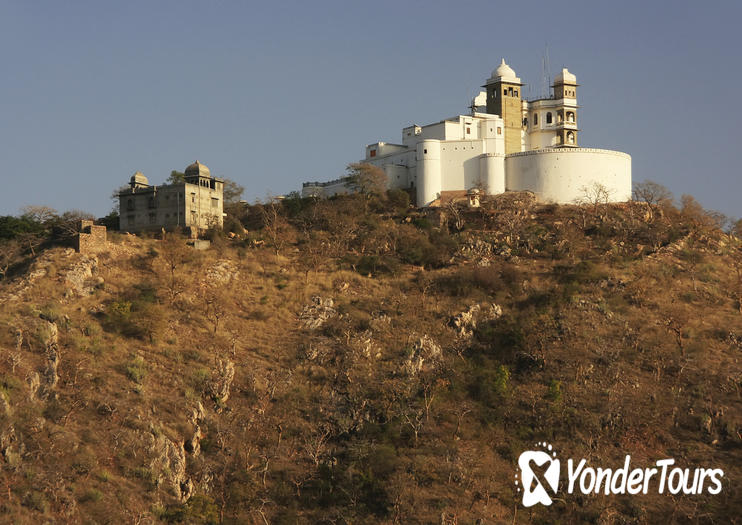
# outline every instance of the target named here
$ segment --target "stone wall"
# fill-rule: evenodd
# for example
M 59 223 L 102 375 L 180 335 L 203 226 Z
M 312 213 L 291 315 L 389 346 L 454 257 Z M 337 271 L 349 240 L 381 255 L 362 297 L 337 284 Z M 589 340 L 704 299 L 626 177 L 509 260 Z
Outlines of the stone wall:
M 107 231 L 105 226 L 95 225 L 92 220 L 81 220 L 80 231 L 77 237 L 75 248 L 78 253 L 86 254 L 99 252 L 106 249 L 107 235 Z

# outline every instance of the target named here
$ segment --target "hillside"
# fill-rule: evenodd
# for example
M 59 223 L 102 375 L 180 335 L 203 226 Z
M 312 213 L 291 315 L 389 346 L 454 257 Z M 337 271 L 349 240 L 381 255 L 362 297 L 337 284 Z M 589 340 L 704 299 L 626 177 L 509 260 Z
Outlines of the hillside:
M 211 231 L 212 248 L 196 252 L 174 233 L 162 239 L 109 232 L 108 249 L 93 256 L 51 243 L 23 256 L 0 282 L 0 514 L 13 523 L 657 523 L 739 522 L 742 511 L 742 244 L 689 199 L 680 208 L 667 204 L 539 206 L 525 193 L 485 201 L 481 209 L 452 208 L 427 214 L 408 207 L 403 194 L 382 198 L 357 195 L 328 201 L 289 199 L 280 204 L 246 206 L 225 224 L 230 236 Z M 587 458 L 602 466 L 621 466 L 627 453 L 638 466 L 673 457 L 681 467 L 723 468 L 721 494 L 609 496 L 560 495 L 550 507 L 523 508 L 514 480 L 519 454 L 544 440 L 564 458 Z

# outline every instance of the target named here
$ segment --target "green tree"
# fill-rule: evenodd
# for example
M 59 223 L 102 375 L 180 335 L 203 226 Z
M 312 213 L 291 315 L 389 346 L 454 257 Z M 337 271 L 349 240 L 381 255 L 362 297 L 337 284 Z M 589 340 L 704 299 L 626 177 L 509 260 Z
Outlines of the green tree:
M 240 201 L 241 197 L 245 190 L 245 188 L 234 181 L 225 177 L 224 181 L 223 194 L 223 200 L 225 205 L 237 203 Z
M 166 180 L 166 184 L 176 184 L 181 183 L 185 181 L 185 173 L 176 170 L 172 170 L 169 176 Z

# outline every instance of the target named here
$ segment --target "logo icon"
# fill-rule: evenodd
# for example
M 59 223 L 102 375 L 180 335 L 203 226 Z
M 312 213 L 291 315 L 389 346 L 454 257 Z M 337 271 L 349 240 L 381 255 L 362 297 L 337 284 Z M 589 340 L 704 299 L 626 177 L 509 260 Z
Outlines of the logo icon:
M 556 452 L 552 450 L 553 446 L 544 442 L 540 442 L 535 445 L 542 450 L 529 450 L 524 452 L 519 456 L 518 463 L 520 475 L 520 484 L 517 472 L 515 483 L 520 493 L 522 486 L 523 498 L 522 503 L 524 507 L 530 507 L 539 503 L 547 506 L 552 503 L 552 496 L 557 493 L 560 473 L 560 461 L 556 457 Z

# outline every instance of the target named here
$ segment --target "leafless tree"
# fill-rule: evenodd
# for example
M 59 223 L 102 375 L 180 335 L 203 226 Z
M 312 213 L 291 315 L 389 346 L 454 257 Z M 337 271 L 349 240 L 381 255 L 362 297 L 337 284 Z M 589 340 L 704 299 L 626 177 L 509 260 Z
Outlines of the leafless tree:
M 685 347 L 683 339 L 683 329 L 682 331 L 683 323 L 678 318 L 674 317 L 667 317 L 665 321 L 665 325 L 668 331 L 674 336 L 676 344 L 680 352 L 681 356 L 685 356 Z
M 82 210 L 71 210 L 65 212 L 54 221 L 54 225 L 55 235 L 65 238 L 73 237 L 79 233 L 82 220 L 93 220 L 94 216 Z
M 183 238 L 179 235 L 175 233 L 166 233 L 160 245 L 160 254 L 165 264 L 168 275 L 168 281 L 167 286 L 171 302 L 183 291 L 183 284 L 176 274 L 176 270 L 191 260 L 193 255 L 191 249 L 186 244 Z
M 405 424 L 407 426 L 412 430 L 414 438 L 414 446 L 417 447 L 418 443 L 419 434 L 425 422 L 424 419 L 423 411 L 415 409 L 411 407 L 402 412 L 402 416 Z
M 673 196 L 669 189 L 662 185 L 650 180 L 635 183 L 633 190 L 633 199 L 636 201 L 646 203 L 647 205 L 650 221 L 654 219 L 654 207 L 666 203 L 672 202 Z
M 46 223 L 58 217 L 58 214 L 56 210 L 50 207 L 41 205 L 28 205 L 21 208 L 21 214 L 39 223 Z
M 284 244 L 283 234 L 286 226 L 286 220 L 282 212 L 282 207 L 280 203 L 271 198 L 268 202 L 260 206 L 260 212 L 263 224 L 263 228 L 270 240 L 276 256 L 278 256 Z
M 593 215 L 599 218 L 601 222 L 605 220 L 605 210 L 612 195 L 613 191 L 602 184 L 596 181 L 592 185 L 580 187 L 580 196 L 577 200 L 577 204 L 584 206 L 592 206 Z
M 450 215 L 453 220 L 453 224 L 456 231 L 460 231 L 464 225 L 464 219 L 462 215 L 461 210 L 457 204 L 452 200 L 446 205 L 446 209 L 450 214 Z
M 356 191 L 364 195 L 369 196 L 376 194 L 381 194 L 387 190 L 387 176 L 381 168 L 368 163 L 350 163 L 347 168 L 348 175 L 351 179 L 351 183 Z
M 220 323 L 228 313 L 228 309 L 225 295 L 223 292 L 221 287 L 215 286 L 210 286 L 205 290 L 203 298 L 205 307 L 205 315 L 212 323 L 214 336 L 217 333 Z

